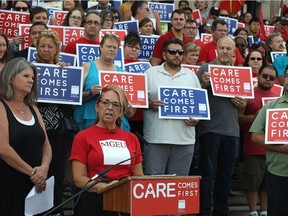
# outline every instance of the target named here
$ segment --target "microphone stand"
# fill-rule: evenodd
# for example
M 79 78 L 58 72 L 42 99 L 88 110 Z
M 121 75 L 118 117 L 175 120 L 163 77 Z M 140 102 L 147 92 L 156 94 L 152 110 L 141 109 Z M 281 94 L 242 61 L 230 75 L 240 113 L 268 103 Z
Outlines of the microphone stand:
M 53 208 L 44 214 L 43 216 L 47 216 L 60 208 L 78 196 L 79 196 L 84 192 L 88 190 L 100 182 L 101 182 L 108 176 L 104 175 L 115 167 L 121 164 L 138 157 L 143 155 L 149 151 L 150 151 L 150 147 L 148 142 L 141 136 L 139 132 L 136 131 L 135 134 L 140 141 L 149 146 L 148 150 L 143 152 L 143 153 L 136 155 L 125 160 L 119 162 L 111 166 L 95 175 L 90 179 L 88 181 L 86 184 L 87 184 L 98 178 L 98 180 L 83 188 L 78 192 L 72 196 L 68 199 L 61 203 L 57 206 Z
M 107 172 L 104 173 L 99 177 L 97 181 L 95 181 L 89 185 L 88 185 L 80 190 L 80 191 L 75 194 L 68 199 L 61 203 L 55 207 L 54 207 L 44 214 L 43 216 L 48 216 L 55 211 L 59 209 L 78 196 L 79 196 L 84 192 L 88 190 L 100 182 L 102 182 L 107 176 L 104 174 Z M 90 179 L 87 183 L 91 182 Z

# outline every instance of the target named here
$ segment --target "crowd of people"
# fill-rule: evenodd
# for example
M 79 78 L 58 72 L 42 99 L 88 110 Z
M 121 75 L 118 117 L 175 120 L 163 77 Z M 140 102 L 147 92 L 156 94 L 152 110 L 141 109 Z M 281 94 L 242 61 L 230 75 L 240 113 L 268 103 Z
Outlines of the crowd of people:
M 54 197 L 54 206 L 62 203 L 63 195 L 70 196 L 90 184 L 92 179 L 96 174 L 120 161 L 129 158 L 133 159 L 109 171 L 106 178 L 82 194 L 74 210 L 74 215 L 127 215 L 122 213 L 111 212 L 103 210 L 103 198 L 98 191 L 128 176 L 157 175 L 201 175 L 200 190 L 200 216 L 226 216 L 229 211 L 228 199 L 231 191 L 231 181 L 236 161 L 239 156 L 244 163 L 241 178 L 251 216 L 274 216 L 285 215 L 288 211 L 288 205 L 283 204 L 288 198 L 287 145 L 266 145 L 265 140 L 266 110 L 276 108 L 288 108 L 288 10 L 282 11 L 282 15 L 265 20 L 265 25 L 274 26 L 274 31 L 266 36 L 261 30 L 263 24 L 256 14 L 249 12 L 228 11 L 221 8 L 220 1 L 216 1 L 209 7 L 208 1 L 196 0 L 192 6 L 191 1 L 181 0 L 174 3 L 176 8 L 171 14 L 170 23 L 166 23 L 167 31 L 164 31 L 158 11 L 148 7 L 148 2 L 144 1 L 127 0 L 117 8 L 112 0 L 98 0 L 96 5 L 89 7 L 87 1 L 71 0 L 63 0 L 62 10 L 67 12 L 61 26 L 79 27 L 83 28 L 83 35 L 62 47 L 58 33 L 48 28 L 57 23 L 57 17 L 50 17 L 46 8 L 39 6 L 33 6 L 26 0 L 1 2 L 1 9 L 30 14 L 29 44 L 37 50 L 36 62 L 47 65 L 55 65 L 61 68 L 69 67 L 68 63 L 59 60 L 60 52 L 77 54 L 77 44 L 99 45 L 99 58 L 77 66 L 83 68 L 82 105 L 69 105 L 38 102 L 37 67 L 27 60 L 29 48 L 19 49 L 24 40 L 23 34 L 10 38 L 0 30 L 0 174 L 0 193 L 4 198 L 0 202 L 0 216 L 15 216 L 24 215 L 24 200 L 30 190 L 35 186 L 37 192 L 45 191 L 47 177 L 55 176 Z M 139 54 L 144 49 L 140 36 L 158 36 L 150 60 L 151 67 L 145 72 L 147 76 L 148 108 L 133 108 L 127 98 L 123 89 L 115 85 L 100 86 L 99 71 L 111 71 L 122 73 L 124 69 L 115 64 L 115 59 L 121 43 L 119 37 L 113 34 L 107 34 L 99 41 L 99 34 L 102 29 L 114 29 L 116 22 L 138 20 L 138 32 L 128 32 L 123 43 L 124 64 L 140 63 Z M 211 120 L 199 120 L 195 118 L 179 119 L 159 119 L 159 109 L 166 104 L 159 99 L 158 86 L 187 87 L 207 90 Z M 254 84 L 254 99 L 245 99 L 241 97 L 228 98 L 214 95 L 210 81 L 209 65 L 251 67 Z M 80 131 L 76 134 L 63 134 L 60 129 L 63 117 L 74 119 Z M 225 17 L 236 19 L 244 24 L 228 36 L 229 24 L 225 21 Z M 139 132 L 149 144 L 142 146 L 133 132 Z M 275 84 L 283 87 L 283 96 L 277 95 L 272 90 Z M 262 107 L 262 97 L 279 97 Z M 198 9 L 201 15 L 201 23 L 193 18 L 192 11 Z M 198 169 L 193 169 L 195 165 L 194 156 L 197 152 L 200 156 Z M 199 67 L 195 74 L 183 65 L 191 65 Z M 210 35 L 211 40 L 207 41 L 201 40 L 201 35 Z M 279 52 L 283 54 L 276 58 L 272 57 L 272 52 Z M 53 214 L 64 215 L 60 208 Z M 256 209 L 259 197 L 260 209 Z M 147 152 L 141 157 L 141 151 Z

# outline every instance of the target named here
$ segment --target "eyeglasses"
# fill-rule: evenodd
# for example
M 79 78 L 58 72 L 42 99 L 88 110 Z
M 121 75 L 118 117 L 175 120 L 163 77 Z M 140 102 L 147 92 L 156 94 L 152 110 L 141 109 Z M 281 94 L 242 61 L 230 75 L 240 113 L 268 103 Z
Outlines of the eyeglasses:
M 149 8 L 141 8 L 144 9 L 148 12 L 150 11 Z
M 276 79 L 274 76 L 266 74 L 261 74 L 261 77 L 266 80 L 267 80 L 268 77 L 270 81 L 275 81 Z
M 113 15 L 114 19 L 119 19 L 119 16 L 114 16 Z
M 109 19 L 104 19 L 104 22 L 111 23 L 114 21 Z
M 15 7 L 16 12 L 17 11 L 22 11 L 20 10 L 24 11 L 28 11 L 29 8 L 27 7 Z
M 262 61 L 262 58 L 258 57 L 257 58 L 255 57 L 250 57 L 250 60 L 254 61 L 257 60 L 258 61 Z
M 112 108 L 115 109 L 120 109 L 121 105 L 117 102 L 112 102 L 108 100 L 100 100 L 100 101 L 105 108 L 106 106 L 106 108 L 110 106 L 110 104 L 112 104 Z
M 220 16 L 225 17 L 229 17 L 229 15 L 225 14 L 220 14 Z
M 70 19 L 78 20 L 82 20 L 82 18 L 81 17 L 71 16 Z
M 167 52 L 171 55 L 176 55 L 178 52 L 179 55 L 183 55 L 184 54 L 184 50 L 178 50 L 172 49 L 168 49 Z
M 100 26 L 100 22 L 96 21 L 88 20 L 90 21 L 86 21 L 86 24 L 90 26 L 90 25 L 94 24 L 96 26 Z

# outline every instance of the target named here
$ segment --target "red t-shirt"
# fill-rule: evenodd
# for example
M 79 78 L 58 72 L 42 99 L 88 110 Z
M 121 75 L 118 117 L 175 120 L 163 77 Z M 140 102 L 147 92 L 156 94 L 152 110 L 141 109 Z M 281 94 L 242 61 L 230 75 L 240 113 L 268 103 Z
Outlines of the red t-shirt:
M 217 44 L 212 41 L 204 45 L 200 51 L 199 58 L 198 57 L 198 62 L 205 61 L 207 63 L 208 63 L 216 59 L 216 54 Z M 244 60 L 239 51 L 237 47 L 236 49 L 236 56 L 235 65 L 243 65 L 244 61 Z
M 129 132 L 119 129 L 121 128 L 116 127 L 114 131 L 98 127 L 97 125 L 93 125 L 79 132 L 75 137 L 72 146 L 70 161 L 76 160 L 86 165 L 88 177 L 91 178 L 95 175 L 104 170 L 119 162 L 140 154 L 141 154 L 140 144 L 136 136 Z M 124 164 L 119 165 L 110 170 L 107 174 L 105 181 L 109 181 L 126 177 L 133 175 L 133 170 L 135 164 L 142 162 L 142 156 L 140 156 L 128 161 Z
M 78 39 L 67 44 L 67 45 L 64 50 L 64 52 L 72 54 L 76 54 L 76 44 L 91 44 L 100 45 L 100 42 L 98 41 L 94 41 L 88 40 L 83 37 L 82 37 Z
M 155 57 L 161 59 L 161 65 L 164 61 L 163 56 L 163 46 L 164 42 L 170 39 L 175 38 L 175 36 L 171 28 L 167 33 L 159 37 L 155 44 L 153 52 L 152 57 Z M 192 41 L 183 34 L 183 45 L 189 42 L 191 42 Z
M 251 128 L 251 123 L 249 123 L 242 126 L 244 138 L 243 150 L 243 154 L 246 155 L 265 155 L 265 148 L 256 144 L 257 143 L 252 142 L 251 137 L 251 133 L 249 132 L 250 126 Z M 262 97 L 274 97 L 278 96 L 271 91 L 262 91 L 260 90 L 256 87 L 254 87 L 254 93 L 255 97 L 254 99 L 250 99 L 245 111 L 244 115 L 254 115 L 258 110 L 262 108 Z

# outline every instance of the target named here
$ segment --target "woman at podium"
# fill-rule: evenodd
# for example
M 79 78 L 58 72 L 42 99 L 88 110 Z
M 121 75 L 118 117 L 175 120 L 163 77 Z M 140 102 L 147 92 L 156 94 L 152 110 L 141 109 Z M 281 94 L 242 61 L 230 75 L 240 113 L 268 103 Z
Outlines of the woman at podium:
M 101 182 L 97 184 L 87 191 L 83 193 L 79 208 L 81 216 L 115 215 L 125 215 L 115 212 L 111 212 L 103 210 L 103 197 L 97 192 L 120 179 L 130 176 L 143 176 L 141 151 L 139 141 L 135 135 L 119 128 L 121 122 L 121 118 L 123 114 L 131 109 L 123 89 L 114 85 L 110 85 L 103 88 L 95 106 L 98 117 L 95 124 L 79 132 L 74 139 L 70 159 L 72 163 L 72 172 L 75 185 L 79 188 L 83 188 L 87 186 L 87 182 L 93 178 L 102 171 L 120 162 L 131 158 L 131 159 L 116 166 L 106 173 L 106 178 Z

